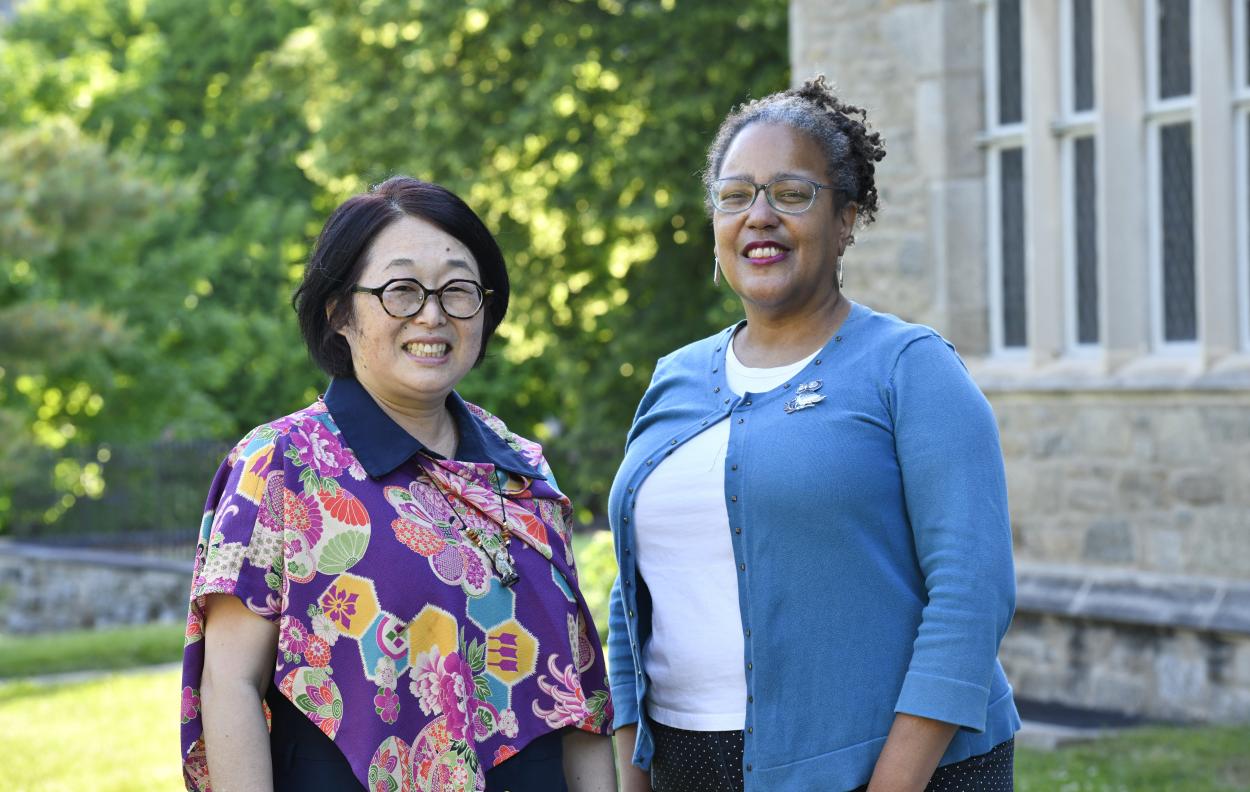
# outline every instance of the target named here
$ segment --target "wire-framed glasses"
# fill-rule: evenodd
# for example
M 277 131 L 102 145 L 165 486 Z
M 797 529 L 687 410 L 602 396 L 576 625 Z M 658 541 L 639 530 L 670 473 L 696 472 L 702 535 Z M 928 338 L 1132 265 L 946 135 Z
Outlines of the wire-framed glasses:
M 493 292 L 470 280 L 457 279 L 449 281 L 438 289 L 430 289 L 413 278 L 399 278 L 390 280 L 378 287 L 370 288 L 354 285 L 350 292 L 371 294 L 377 297 L 388 314 L 396 318 L 409 318 L 419 313 L 429 296 L 434 296 L 444 314 L 452 318 L 467 319 L 476 315 Z
M 788 214 L 801 214 L 811 207 L 821 189 L 832 190 L 836 188 L 803 178 L 789 177 L 762 184 L 739 178 L 725 178 L 714 181 L 708 191 L 712 205 L 719 211 L 727 213 L 739 213 L 751 208 L 760 192 L 764 193 L 767 201 L 776 211 Z

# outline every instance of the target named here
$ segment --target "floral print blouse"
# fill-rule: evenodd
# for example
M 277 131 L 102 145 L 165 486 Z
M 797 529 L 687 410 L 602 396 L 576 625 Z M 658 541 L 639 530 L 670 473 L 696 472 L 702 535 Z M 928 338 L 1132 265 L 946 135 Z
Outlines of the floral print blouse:
M 461 433 L 457 461 L 437 457 L 390 420 L 355 379 L 335 379 L 323 400 L 251 432 L 232 449 L 212 482 L 197 548 L 184 649 L 181 730 L 184 777 L 189 791 L 211 789 L 198 701 L 204 657 L 203 610 L 207 594 L 232 594 L 280 629 L 272 684 L 335 743 L 369 792 L 483 790 L 486 770 L 510 758 L 536 737 L 569 726 L 606 735 L 613 719 L 601 647 L 578 585 L 569 535 L 570 501 L 553 486 L 540 446 L 510 433 L 500 420 L 453 394 L 447 401 Z M 513 537 L 510 547 L 520 581 L 505 588 L 483 549 L 506 521 Z

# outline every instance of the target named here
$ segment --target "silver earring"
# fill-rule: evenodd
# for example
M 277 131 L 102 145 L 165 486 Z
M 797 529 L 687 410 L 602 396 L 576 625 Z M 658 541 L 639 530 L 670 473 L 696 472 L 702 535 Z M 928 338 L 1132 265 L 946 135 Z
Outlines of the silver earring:
M 836 276 L 839 289 L 843 288 L 843 269 L 842 256 L 839 256 L 837 260 L 836 269 Z
M 714 265 L 713 276 L 712 280 L 715 287 L 719 285 L 720 270 L 718 257 L 714 257 Z

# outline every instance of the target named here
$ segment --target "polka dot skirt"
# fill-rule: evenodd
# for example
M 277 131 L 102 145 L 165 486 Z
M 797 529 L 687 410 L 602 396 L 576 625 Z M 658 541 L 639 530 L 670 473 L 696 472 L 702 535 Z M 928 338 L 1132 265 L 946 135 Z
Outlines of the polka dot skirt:
M 651 779 L 653 792 L 742 792 L 744 785 L 743 763 L 744 741 L 741 731 L 705 732 L 682 730 L 649 720 L 655 748 L 652 762 Z M 986 753 L 938 768 L 931 778 L 925 792 L 1013 792 L 1014 740 L 1007 740 Z M 851 792 L 865 792 L 866 785 Z
M 653 792 L 742 792 L 744 785 L 743 763 L 744 741 L 742 731 L 709 732 L 684 730 L 649 721 L 655 748 L 652 761 L 651 780 Z
M 1014 792 L 1014 739 L 999 744 L 987 753 L 971 757 L 962 761 L 937 768 L 926 787 L 924 792 Z M 868 788 L 865 784 L 852 792 L 863 792 Z

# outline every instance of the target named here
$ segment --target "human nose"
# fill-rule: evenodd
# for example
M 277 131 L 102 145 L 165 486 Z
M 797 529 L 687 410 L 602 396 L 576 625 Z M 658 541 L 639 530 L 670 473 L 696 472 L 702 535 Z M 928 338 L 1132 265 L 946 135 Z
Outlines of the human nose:
M 412 321 L 418 321 L 431 326 L 436 326 L 445 323 L 447 319 L 447 315 L 441 303 L 441 295 L 436 292 L 426 290 L 422 303 L 417 312 L 408 317 Z
M 768 198 L 768 191 L 767 186 L 757 186 L 755 197 L 751 205 L 747 210 L 747 224 L 751 227 L 773 227 L 779 222 L 778 214 Z

